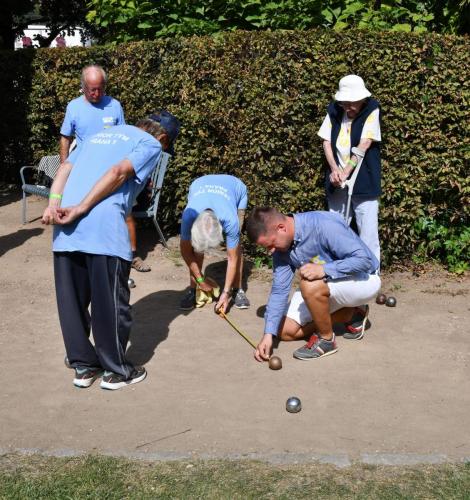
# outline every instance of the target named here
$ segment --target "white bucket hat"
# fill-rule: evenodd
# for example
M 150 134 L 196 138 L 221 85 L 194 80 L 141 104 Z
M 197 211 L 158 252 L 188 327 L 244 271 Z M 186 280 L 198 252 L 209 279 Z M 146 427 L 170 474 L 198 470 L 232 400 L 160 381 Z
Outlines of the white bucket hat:
M 335 95 L 335 101 L 341 101 L 356 102 L 371 96 L 371 93 L 367 89 L 362 78 L 356 75 L 348 75 L 339 80 L 339 87 L 338 91 Z

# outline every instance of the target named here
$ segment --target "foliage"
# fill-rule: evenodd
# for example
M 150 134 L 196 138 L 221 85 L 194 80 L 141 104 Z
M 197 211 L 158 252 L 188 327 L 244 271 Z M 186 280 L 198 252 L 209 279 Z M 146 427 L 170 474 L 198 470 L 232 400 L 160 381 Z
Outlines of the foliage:
M 206 0 L 202 1 L 164 0 L 157 2 L 146 0 L 88 0 L 89 11 L 87 19 L 103 30 L 101 41 L 118 43 L 134 40 L 150 40 L 164 36 L 197 34 L 195 35 L 211 34 L 238 29 L 248 30 L 309 29 L 321 26 L 342 30 L 354 28 L 415 32 L 434 31 L 446 33 L 468 33 L 468 0 L 461 0 L 461 5 L 452 0 L 399 0 L 391 3 L 366 0 L 255 0 Z
M 60 128 L 67 102 L 78 95 L 80 72 L 84 65 L 93 62 L 103 65 L 109 72 L 108 92 L 122 102 L 129 124 L 156 108 L 165 106 L 182 120 L 183 128 L 176 145 L 176 157 L 170 164 L 160 205 L 159 219 L 168 232 L 177 230 L 179 217 L 185 204 L 188 186 L 193 179 L 206 173 L 229 173 L 239 177 L 248 185 L 251 206 L 271 204 L 285 211 L 304 211 L 324 208 L 323 168 L 324 157 L 320 141 L 316 135 L 339 79 L 350 72 L 361 75 L 374 96 L 381 102 L 383 114 L 383 193 L 380 211 L 380 228 L 385 263 L 410 260 L 424 234 L 416 231 L 415 222 L 424 217 L 431 217 L 439 223 L 458 226 L 457 235 L 469 224 L 470 181 L 468 176 L 469 138 L 461 124 L 470 122 L 469 92 L 470 48 L 468 38 L 427 34 L 355 31 L 346 33 L 319 30 L 304 32 L 234 32 L 218 37 L 179 38 L 92 48 L 38 49 L 28 60 L 23 53 L 0 53 L 2 67 L 12 71 L 12 75 L 0 74 L 0 99 L 7 122 L 1 123 L 3 135 L 0 180 L 19 181 L 18 168 L 30 148 L 36 160 L 46 153 L 56 152 Z M 12 90 L 12 77 L 20 91 L 18 96 Z
M 37 35 L 36 37 L 41 47 L 48 47 L 57 36 L 64 33 L 69 34 L 76 28 L 80 27 L 85 30 L 86 36 L 96 32 L 91 27 L 86 19 L 87 9 L 85 0 L 39 0 L 36 2 L 37 8 L 37 14 L 34 18 L 34 23 L 41 23 L 47 25 L 48 35 L 46 36 Z
M 423 262 L 429 259 L 436 259 L 445 263 L 450 271 L 454 273 L 461 274 L 470 269 L 470 226 L 462 224 L 452 224 L 448 221 L 441 223 L 430 217 L 424 217 L 415 222 L 414 229 L 416 235 L 421 241 L 418 246 L 413 259 L 417 262 Z
M 3 0 L 0 4 L 0 49 L 13 49 L 16 36 L 23 34 L 25 28 L 30 24 L 38 24 L 47 26 L 47 36 L 37 35 L 34 37 L 41 47 L 48 47 L 59 34 L 68 34 L 76 28 L 81 26 L 86 36 L 99 36 L 99 30 L 86 20 L 87 8 L 85 0 Z
M 16 35 L 21 33 L 24 27 L 22 20 L 23 16 L 27 14 L 33 7 L 33 0 L 3 0 L 0 3 L 0 49 L 13 49 Z

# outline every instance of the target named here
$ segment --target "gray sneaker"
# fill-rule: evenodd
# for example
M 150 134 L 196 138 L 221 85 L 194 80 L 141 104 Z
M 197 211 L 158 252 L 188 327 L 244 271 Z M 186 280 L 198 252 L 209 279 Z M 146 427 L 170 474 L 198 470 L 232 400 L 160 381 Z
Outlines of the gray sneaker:
M 293 357 L 302 360 L 306 360 L 313 359 L 328 355 L 333 354 L 338 351 L 336 343 L 335 337 L 330 341 L 322 338 L 315 335 L 312 335 L 307 344 L 293 352 Z
M 147 377 L 147 373 L 144 367 L 135 367 L 130 377 L 126 379 L 121 375 L 108 371 L 104 372 L 100 386 L 103 389 L 112 390 L 116 390 L 126 386 L 134 384 L 142 381 Z
M 344 339 L 353 340 L 361 340 L 363 337 L 366 329 L 369 329 L 371 325 L 368 319 L 369 311 L 369 305 L 364 305 L 366 306 L 357 307 L 352 318 L 350 322 L 346 323 L 345 326 L 346 330 L 343 336 Z
M 183 310 L 192 310 L 196 305 L 196 289 L 194 288 L 189 288 L 189 289 L 184 296 L 180 303 L 180 309 Z
M 235 307 L 239 309 L 245 309 L 249 308 L 250 304 L 250 303 L 243 289 L 240 288 L 234 292 L 233 298 Z
M 92 368 L 85 367 L 81 368 L 75 368 L 75 375 L 73 383 L 76 387 L 83 388 L 87 388 L 91 386 L 95 380 L 103 375 L 103 371 L 102 368 Z

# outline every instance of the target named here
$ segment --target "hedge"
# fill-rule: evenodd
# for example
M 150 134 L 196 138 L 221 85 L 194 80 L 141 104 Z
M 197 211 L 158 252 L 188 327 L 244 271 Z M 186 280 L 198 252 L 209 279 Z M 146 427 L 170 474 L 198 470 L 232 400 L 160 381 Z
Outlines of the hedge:
M 407 260 L 417 248 L 422 235 L 415 222 L 429 218 L 447 226 L 468 227 L 470 182 L 468 176 L 470 110 L 469 106 L 470 46 L 468 38 L 427 34 L 351 31 L 343 33 L 316 30 L 307 32 L 236 32 L 217 37 L 193 37 L 90 48 L 44 49 L 0 54 L 4 74 L 0 75 L 1 101 L 3 111 L 0 180 L 18 181 L 19 165 L 56 150 L 59 131 L 67 102 L 78 95 L 81 68 L 88 63 L 102 64 L 109 73 L 108 93 L 121 101 L 129 124 L 158 107 L 166 107 L 181 119 L 183 127 L 165 182 L 160 219 L 169 231 L 176 230 L 190 181 L 206 173 L 232 173 L 248 185 L 251 205 L 272 204 L 285 211 L 303 211 L 325 208 L 323 181 L 325 163 L 320 140 L 316 134 L 340 78 L 350 72 L 361 75 L 374 96 L 381 102 L 383 114 L 383 195 L 381 200 L 380 225 L 385 261 Z

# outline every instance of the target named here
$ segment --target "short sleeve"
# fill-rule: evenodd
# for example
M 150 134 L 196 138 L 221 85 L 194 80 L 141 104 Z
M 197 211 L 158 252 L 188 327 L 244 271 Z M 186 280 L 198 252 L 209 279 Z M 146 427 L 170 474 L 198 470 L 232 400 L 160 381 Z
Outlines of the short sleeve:
M 117 101 L 118 110 L 118 114 L 117 121 L 116 125 L 124 125 L 126 124 L 124 114 L 124 112 L 121 104 Z
M 238 188 L 237 205 L 237 210 L 244 210 L 247 208 L 248 200 L 248 194 L 246 185 L 242 182 L 243 181 L 238 180 L 239 184 Z
M 145 181 L 151 173 L 157 162 L 161 153 L 161 146 L 159 142 L 152 138 L 146 138 L 139 141 L 134 149 L 127 155 L 127 159 L 131 162 L 134 170 L 137 181 L 138 184 L 145 182 Z
M 377 142 L 381 141 L 381 133 L 379 115 L 379 109 L 374 109 L 367 118 L 364 125 L 361 136 L 361 139 L 370 139 Z
M 70 104 L 67 106 L 65 115 L 64 120 L 61 127 L 60 134 L 67 137 L 70 137 L 74 135 L 75 129 L 72 113 L 71 109 L 70 108 Z
M 198 214 L 194 209 L 190 208 L 186 208 L 183 212 L 182 218 L 181 229 L 181 240 L 187 241 L 191 241 L 191 229 L 194 222 L 198 215 Z
M 317 134 L 322 139 L 327 141 L 331 141 L 331 131 L 332 127 L 331 120 L 328 114 L 327 113 L 320 128 Z
M 240 239 L 240 230 L 239 226 L 238 215 L 235 219 L 223 222 L 222 224 L 226 237 L 226 242 L 227 248 L 232 249 L 238 246 Z

